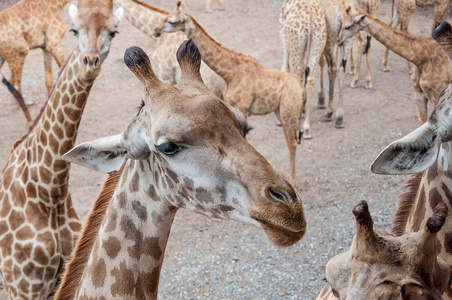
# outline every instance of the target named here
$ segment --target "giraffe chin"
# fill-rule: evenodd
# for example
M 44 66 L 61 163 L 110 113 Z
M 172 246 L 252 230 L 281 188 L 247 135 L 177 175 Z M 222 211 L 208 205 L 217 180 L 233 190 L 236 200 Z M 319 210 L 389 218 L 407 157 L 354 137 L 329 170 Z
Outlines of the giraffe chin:
M 86 81 L 88 81 L 95 80 L 100 73 L 101 69 L 101 66 L 100 66 L 96 68 L 88 67 L 83 67 L 82 70 L 82 79 Z
M 262 227 L 271 242 L 277 246 L 282 247 L 288 247 L 294 244 L 300 240 L 304 235 L 306 231 L 306 226 L 300 231 L 292 231 L 285 228 L 276 226 L 267 222 L 257 220 L 262 223 Z

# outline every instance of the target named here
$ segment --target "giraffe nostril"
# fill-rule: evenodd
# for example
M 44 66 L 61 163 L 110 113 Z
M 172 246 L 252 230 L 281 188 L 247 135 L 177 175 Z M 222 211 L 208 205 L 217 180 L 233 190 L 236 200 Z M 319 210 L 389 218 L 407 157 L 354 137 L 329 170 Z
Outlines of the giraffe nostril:
M 89 62 L 86 56 L 83 60 L 83 64 L 86 66 L 90 65 L 89 64 Z
M 94 67 L 97 68 L 99 66 L 100 60 L 97 56 L 94 61 Z

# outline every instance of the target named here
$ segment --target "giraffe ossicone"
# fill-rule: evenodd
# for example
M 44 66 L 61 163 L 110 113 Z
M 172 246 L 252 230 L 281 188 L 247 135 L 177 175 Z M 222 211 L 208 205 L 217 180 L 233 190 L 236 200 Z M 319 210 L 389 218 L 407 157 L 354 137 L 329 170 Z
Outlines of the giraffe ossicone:
M 177 55 L 182 74 L 180 82 L 174 86 L 161 82 L 153 71 L 148 57 L 139 47 L 132 47 L 126 50 L 125 63 L 146 88 L 146 95 L 139 111 L 122 134 L 79 145 L 63 156 L 65 160 L 99 170 L 110 172 L 121 171 L 109 176 L 118 176 L 114 184 L 103 188 L 87 220 L 101 215 L 96 224 L 88 221 L 68 267 L 55 299 L 67 299 L 87 297 L 157 298 L 158 283 L 166 245 L 174 216 L 179 208 L 186 208 L 210 217 L 236 220 L 262 227 L 271 241 L 280 246 L 289 246 L 301 239 L 306 229 L 306 222 L 300 197 L 297 191 L 273 169 L 269 163 L 247 142 L 245 136 L 249 129 L 246 119 L 236 110 L 211 94 L 203 83 L 199 72 L 201 56 L 195 44 L 190 39 L 180 46 Z M 106 207 L 101 214 L 97 212 L 96 207 Z M 127 281 L 127 289 L 119 288 Z M 79 252 L 88 244 L 89 248 Z

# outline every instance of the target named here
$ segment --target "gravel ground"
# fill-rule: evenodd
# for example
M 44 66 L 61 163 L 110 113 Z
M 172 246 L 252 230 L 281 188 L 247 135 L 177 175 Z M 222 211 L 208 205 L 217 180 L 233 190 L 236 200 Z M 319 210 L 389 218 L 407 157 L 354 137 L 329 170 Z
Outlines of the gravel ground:
M 303 198 L 308 227 L 305 237 L 294 246 L 283 249 L 271 245 L 260 230 L 237 222 L 209 219 L 185 210 L 179 212 L 174 223 L 161 275 L 159 299 L 314 299 L 324 284 L 324 267 L 329 258 L 349 248 L 354 232 L 354 220 L 351 210 L 362 199 L 368 200 L 377 231 L 388 231 L 396 205 L 396 199 L 407 176 L 378 176 L 370 173 L 369 166 L 386 145 L 415 129 L 417 125 L 417 111 L 413 99 L 413 91 L 405 61 L 394 54 L 390 56 L 391 73 L 383 73 L 381 64 L 384 48 L 374 40 L 371 52 L 371 67 L 374 88 L 366 90 L 361 80 L 357 89 L 344 88 L 345 112 L 345 129 L 336 130 L 333 123 L 321 123 L 323 111 L 314 108 L 312 114 L 312 140 L 302 142 L 297 151 L 298 188 Z M 78 143 L 121 132 L 129 122 L 137 107 L 142 93 L 142 87 L 122 62 L 123 50 L 132 45 L 141 46 L 150 54 L 154 45 L 152 40 L 130 25 L 126 20 L 122 22 L 119 36 L 113 41 L 111 52 L 92 90 L 79 131 Z M 188 4 L 191 12 L 213 37 L 226 46 L 256 58 L 267 67 L 279 69 L 282 61 L 282 49 L 279 37 L 279 14 L 282 0 L 225 0 L 225 11 L 216 10 L 217 4 L 213 1 L 213 14 L 204 14 L 204 0 L 189 0 Z M 250 118 L 250 123 L 255 129 L 249 133 L 249 141 L 265 156 L 278 172 L 288 176 L 289 168 L 288 152 L 282 129 L 275 125 L 275 116 L 270 115 Z M 14 100 L 4 87 L 0 85 L 0 166 L 5 163 L 13 142 L 25 131 L 25 121 Z M 71 191 L 78 214 L 84 219 L 105 175 L 74 166 L 71 175 Z M 32 115 L 36 115 L 45 100 L 42 56 L 40 51 L 32 51 L 27 58 L 23 75 L 24 98 L 36 100 L 36 105 L 30 108 Z M 416 8 L 409 31 L 424 35 L 429 34 L 433 12 L 431 8 Z M 391 13 L 391 0 L 382 0 L 380 14 L 381 20 L 389 21 Z M 77 43 L 72 34 L 66 34 L 62 44 L 67 56 Z M 174 9 L 175 1 L 149 0 L 149 3 L 168 9 Z M 0 9 L 4 9 L 17 1 L 11 0 L 0 0 Z M 69 25 L 66 8 L 61 15 Z M 346 83 L 351 82 L 351 76 L 347 74 Z M 3 292 L 0 299 L 7 299 Z M 317 79 L 315 91 L 319 90 Z M 9 74 L 5 66 L 2 71 Z

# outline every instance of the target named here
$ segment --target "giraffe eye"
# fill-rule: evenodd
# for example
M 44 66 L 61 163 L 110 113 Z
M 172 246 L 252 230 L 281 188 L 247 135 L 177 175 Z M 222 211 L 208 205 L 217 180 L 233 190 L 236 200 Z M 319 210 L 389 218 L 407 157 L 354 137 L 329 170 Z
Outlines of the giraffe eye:
M 167 155 L 175 155 L 178 151 L 179 153 L 180 148 L 178 145 L 172 142 L 168 142 L 156 146 L 157 149 L 161 152 Z
M 346 25 L 345 30 L 349 30 L 351 27 L 352 26 L 347 26 Z
M 116 34 L 120 33 L 117 31 L 113 31 L 109 34 L 111 38 L 113 38 L 117 35 Z
M 71 32 L 75 35 L 73 36 L 76 36 L 78 35 L 78 31 L 74 29 L 71 29 L 70 32 Z

